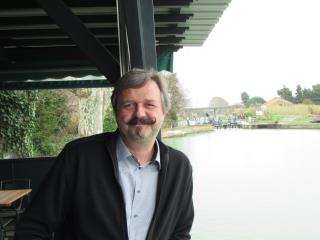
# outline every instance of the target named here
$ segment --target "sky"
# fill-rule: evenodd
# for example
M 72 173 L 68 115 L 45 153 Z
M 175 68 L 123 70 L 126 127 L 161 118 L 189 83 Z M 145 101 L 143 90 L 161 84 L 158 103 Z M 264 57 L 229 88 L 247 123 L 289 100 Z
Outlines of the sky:
M 320 0 L 232 0 L 229 5 L 203 45 L 199 47 L 184 47 L 175 53 L 173 70 L 177 75 L 182 86 L 193 107 L 206 107 L 212 97 L 220 96 L 232 104 L 241 103 L 241 93 L 245 91 L 251 97 L 258 96 L 262 97 L 267 101 L 277 96 L 277 91 L 285 85 L 295 92 L 295 88 L 299 84 L 304 88 L 310 88 L 316 84 L 320 84 Z

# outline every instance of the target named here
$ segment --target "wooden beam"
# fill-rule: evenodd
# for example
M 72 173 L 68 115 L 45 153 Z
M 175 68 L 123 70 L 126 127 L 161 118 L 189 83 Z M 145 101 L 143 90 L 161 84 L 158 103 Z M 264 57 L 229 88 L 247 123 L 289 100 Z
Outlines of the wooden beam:
M 129 47 L 130 63 L 132 68 L 156 68 L 157 64 L 156 52 L 155 41 L 155 32 L 154 15 L 153 2 L 149 0 L 118 0 L 123 2 L 125 16 L 127 31 Z
M 40 5 L 57 24 L 65 31 L 76 44 L 88 57 L 96 66 L 101 73 L 111 82 L 116 81 L 120 75 L 119 64 L 115 58 L 111 54 L 95 37 L 85 26 L 79 19 L 77 16 L 75 16 L 65 3 L 61 0 L 50 1 L 44 0 L 36 0 Z

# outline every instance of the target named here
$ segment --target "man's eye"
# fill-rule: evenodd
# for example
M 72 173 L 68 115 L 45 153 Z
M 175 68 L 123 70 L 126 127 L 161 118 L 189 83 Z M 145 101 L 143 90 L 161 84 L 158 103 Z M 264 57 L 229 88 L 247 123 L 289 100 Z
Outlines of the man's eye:
M 135 105 L 132 103 L 127 103 L 123 105 L 123 108 L 128 109 L 133 107 Z
M 154 108 L 155 106 L 155 104 L 149 103 L 147 105 L 148 108 Z

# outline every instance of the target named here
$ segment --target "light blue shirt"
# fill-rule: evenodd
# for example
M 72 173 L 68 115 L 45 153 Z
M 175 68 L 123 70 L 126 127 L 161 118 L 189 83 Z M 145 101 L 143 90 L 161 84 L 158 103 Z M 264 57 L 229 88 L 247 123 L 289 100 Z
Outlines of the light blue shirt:
M 155 208 L 158 178 L 160 166 L 160 157 L 159 146 L 157 140 L 155 146 L 156 156 L 152 161 L 143 166 L 139 164 L 136 158 L 132 155 L 120 136 L 118 136 L 116 152 L 119 166 L 119 178 L 124 198 L 125 203 L 127 224 L 129 240 L 145 240 L 151 223 Z

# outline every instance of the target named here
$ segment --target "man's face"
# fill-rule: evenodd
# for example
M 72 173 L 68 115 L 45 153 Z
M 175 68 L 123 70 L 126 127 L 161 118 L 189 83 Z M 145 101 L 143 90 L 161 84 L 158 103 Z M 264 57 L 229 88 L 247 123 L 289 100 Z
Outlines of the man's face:
M 162 105 L 160 91 L 155 81 L 149 80 L 143 86 L 136 88 L 130 88 L 125 90 L 118 96 L 117 103 L 117 115 L 116 115 L 118 126 L 126 141 L 134 143 L 143 142 L 153 142 L 159 131 L 165 116 Z

